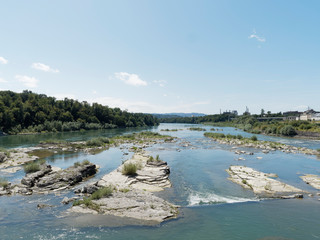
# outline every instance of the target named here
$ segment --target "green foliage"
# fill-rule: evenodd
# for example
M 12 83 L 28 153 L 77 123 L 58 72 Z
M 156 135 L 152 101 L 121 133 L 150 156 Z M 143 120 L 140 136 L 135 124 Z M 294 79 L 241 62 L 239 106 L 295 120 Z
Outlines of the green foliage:
M 161 129 L 161 131 L 178 131 L 178 129 Z
M 194 131 L 206 131 L 206 129 L 198 127 L 192 127 L 190 128 L 189 129 L 189 130 Z
M 113 191 L 113 188 L 110 186 L 106 187 L 103 187 L 94 192 L 92 195 L 86 198 L 84 198 L 81 200 L 77 200 L 73 202 L 73 206 L 78 206 L 83 204 L 87 207 L 91 209 L 95 210 L 99 212 L 100 210 L 100 206 L 92 201 L 93 200 L 98 200 L 102 198 L 111 196 Z
M 123 175 L 132 176 L 136 175 L 136 174 L 138 167 L 136 164 L 132 163 L 127 163 L 123 165 L 122 173 Z
M 100 199 L 104 197 L 108 197 L 108 196 L 112 195 L 113 190 L 112 187 L 108 186 L 109 187 L 103 187 L 94 192 L 90 197 L 91 200 L 96 200 Z
M 257 141 L 258 140 L 256 136 L 254 134 L 250 139 L 253 141 Z
M 0 187 L 7 188 L 9 185 L 8 181 L 4 178 L 2 177 L 0 177 Z
M 90 104 L 86 102 L 81 102 L 71 99 L 57 100 L 53 97 L 49 97 L 43 94 L 37 94 L 27 90 L 20 93 L 16 93 L 9 91 L 0 91 L 0 130 L 10 134 L 41 132 L 51 132 L 74 131 L 83 129 L 87 130 L 122 127 L 136 127 L 153 126 L 158 124 L 158 120 L 150 114 L 134 113 L 129 113 L 126 111 L 122 111 L 118 108 L 110 108 L 97 103 Z
M 110 143 L 110 140 L 108 138 L 102 137 L 97 137 L 99 138 L 94 138 L 87 141 L 86 140 L 86 145 L 90 147 L 96 147 L 105 146 L 105 145 Z
M 160 155 L 156 155 L 156 158 L 153 158 L 151 155 L 147 161 L 147 163 L 156 162 L 160 162 L 161 160 L 159 156 Z
M 74 163 L 74 167 L 77 167 L 91 164 L 89 160 L 86 159 L 84 160 L 80 163 L 81 162 L 76 162 Z
M 31 173 L 39 171 L 41 166 L 39 162 L 33 161 L 35 162 L 32 162 L 25 164 L 23 168 L 24 168 L 25 173 Z
M 280 134 L 286 136 L 293 136 L 297 134 L 294 128 L 290 125 L 285 125 L 284 127 L 280 129 Z
M 4 148 L 0 147 L 0 152 L 2 152 L 8 157 L 10 157 L 10 151 Z

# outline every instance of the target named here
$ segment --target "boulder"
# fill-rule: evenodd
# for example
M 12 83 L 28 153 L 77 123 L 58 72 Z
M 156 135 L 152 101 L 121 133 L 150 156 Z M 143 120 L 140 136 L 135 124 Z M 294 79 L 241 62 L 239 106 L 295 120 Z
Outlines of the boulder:
M 2 163 L 6 161 L 7 159 L 7 157 L 5 153 L 1 152 L 0 153 L 0 163 Z
M 49 165 L 42 165 L 40 170 L 36 172 L 27 174 L 21 181 L 22 184 L 27 186 L 28 187 L 32 187 L 34 186 L 36 181 L 47 174 L 52 171 L 51 166 Z

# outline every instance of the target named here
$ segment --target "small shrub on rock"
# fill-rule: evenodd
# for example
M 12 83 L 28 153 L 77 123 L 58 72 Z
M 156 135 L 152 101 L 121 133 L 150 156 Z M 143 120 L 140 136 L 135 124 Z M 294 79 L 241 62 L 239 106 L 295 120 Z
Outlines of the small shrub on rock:
M 250 139 L 253 141 L 257 141 L 258 140 L 256 136 L 254 134 Z
M 125 175 L 131 176 L 136 175 L 136 173 L 138 168 L 136 164 L 132 163 L 127 163 L 123 165 L 122 174 Z
M 24 165 L 23 169 L 24 168 L 25 173 L 28 173 L 26 174 L 36 172 L 40 170 L 40 163 L 38 162 L 29 162 L 31 163 L 26 163 L 28 164 Z
M 7 188 L 9 185 L 8 181 L 4 178 L 0 177 L 0 187 Z

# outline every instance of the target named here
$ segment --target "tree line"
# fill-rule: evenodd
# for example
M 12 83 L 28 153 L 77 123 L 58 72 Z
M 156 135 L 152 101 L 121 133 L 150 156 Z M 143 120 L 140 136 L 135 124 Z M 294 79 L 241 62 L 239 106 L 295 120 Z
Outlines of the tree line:
M 153 116 L 149 114 L 137 113 L 130 113 L 119 108 L 110 108 L 97 103 L 90 104 L 86 101 L 80 102 L 76 100 L 66 98 L 63 100 L 58 100 L 53 97 L 49 97 L 44 94 L 39 94 L 26 90 L 21 93 L 17 93 L 10 91 L 0 91 L 0 130 L 6 133 L 11 134 L 35 132 L 40 132 L 71 131 L 84 129 L 88 130 L 91 129 L 137 127 L 158 125 L 158 120 Z

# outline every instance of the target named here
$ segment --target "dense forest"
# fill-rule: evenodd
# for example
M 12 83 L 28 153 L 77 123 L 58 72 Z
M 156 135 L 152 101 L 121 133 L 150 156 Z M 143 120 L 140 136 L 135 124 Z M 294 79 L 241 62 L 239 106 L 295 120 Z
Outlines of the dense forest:
M 63 100 L 57 100 L 53 97 L 49 97 L 43 94 L 37 94 L 26 90 L 21 93 L 17 93 L 10 91 L 0 91 L 0 131 L 10 134 L 40 132 L 73 131 L 82 129 L 89 130 L 91 129 L 137 127 L 158 125 L 158 120 L 153 116 L 149 114 L 137 113 L 131 113 L 123 111 L 118 108 L 110 108 L 97 103 L 90 104 L 87 102 L 80 102 L 76 100 L 66 98 Z

